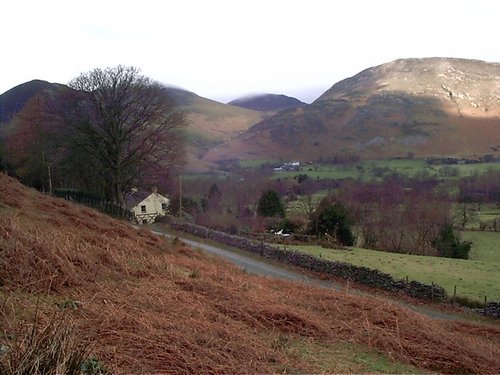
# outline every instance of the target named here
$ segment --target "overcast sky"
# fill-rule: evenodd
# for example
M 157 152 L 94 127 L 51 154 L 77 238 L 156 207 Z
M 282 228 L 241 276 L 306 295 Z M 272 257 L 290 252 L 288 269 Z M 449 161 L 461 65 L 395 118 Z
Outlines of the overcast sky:
M 460 57 L 500 62 L 500 0 L 421 0 L 417 1 L 367 0 L 330 1 L 312 0 L 297 1 L 293 0 L 176 0 L 172 1 L 136 0 L 88 0 L 84 1 L 52 0 L 6 0 L 0 4 L 0 93 L 32 79 L 40 79 L 64 84 L 81 73 L 100 67 L 131 64 L 141 69 L 143 74 L 163 83 L 177 86 L 218 101 L 225 102 L 247 94 L 262 93 L 282 93 L 310 102 L 335 83 L 372 66 L 407 57 Z

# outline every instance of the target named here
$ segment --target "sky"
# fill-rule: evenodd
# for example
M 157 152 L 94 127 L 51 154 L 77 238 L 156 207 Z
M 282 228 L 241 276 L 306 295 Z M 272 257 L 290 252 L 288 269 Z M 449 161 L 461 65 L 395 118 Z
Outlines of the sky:
M 476 59 L 500 63 L 500 0 L 397 0 L 254 0 L 250 1 L 230 0 L 88 0 L 84 1 L 52 0 L 14 0 L 0 3 L 0 94 L 21 83 L 36 79 L 64 83 L 95 68 L 113 67 L 120 64 L 140 68 L 142 74 L 167 85 L 176 86 L 224 103 L 242 96 L 264 93 L 286 94 L 310 103 L 336 82 L 354 75 L 367 68 L 400 58 L 453 57 Z

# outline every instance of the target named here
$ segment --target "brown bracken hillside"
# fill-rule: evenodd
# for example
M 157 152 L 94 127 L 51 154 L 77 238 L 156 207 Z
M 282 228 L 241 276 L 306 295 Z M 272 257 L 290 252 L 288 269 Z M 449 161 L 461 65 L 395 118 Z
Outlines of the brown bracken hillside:
M 500 373 L 500 329 L 494 326 L 432 320 L 382 299 L 350 296 L 340 292 L 252 276 L 218 259 L 210 258 L 179 243 L 175 244 L 84 207 L 47 196 L 26 188 L 12 178 L 0 173 L 0 346 L 9 348 L 6 354 L 0 354 L 0 364 L 19 355 L 27 343 L 19 343 L 33 324 L 43 328 L 55 315 L 62 325 L 72 326 L 77 340 L 93 344 L 90 351 L 116 373 L 264 373 L 387 372 Z M 374 358 L 381 358 L 397 367 L 373 368 Z M 359 362 L 360 353 L 372 359 Z

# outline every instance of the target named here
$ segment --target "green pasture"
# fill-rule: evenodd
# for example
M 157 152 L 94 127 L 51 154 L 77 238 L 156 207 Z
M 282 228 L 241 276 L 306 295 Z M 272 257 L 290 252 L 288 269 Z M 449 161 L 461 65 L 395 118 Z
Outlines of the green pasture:
M 398 174 L 409 177 L 435 177 L 443 179 L 466 177 L 476 173 L 480 174 L 490 170 L 500 170 L 500 162 L 495 162 L 489 163 L 445 165 L 427 165 L 426 160 L 422 159 L 387 159 L 381 160 L 360 161 L 356 163 L 344 164 L 322 164 L 314 163 L 301 166 L 298 171 L 287 171 L 275 173 L 274 178 L 294 177 L 301 174 L 307 174 L 309 178 L 320 179 L 341 179 L 352 178 L 365 180 L 378 179 L 393 174 Z M 243 163 L 249 167 L 258 162 L 248 160 Z
M 278 347 L 290 354 L 290 355 L 302 358 L 307 362 L 320 369 L 320 373 L 371 373 L 394 374 L 418 374 L 427 372 L 410 365 L 399 362 L 392 358 L 385 356 L 370 348 L 350 342 L 344 343 L 318 343 L 313 340 L 298 337 L 280 336 L 279 340 L 275 340 L 271 343 L 274 347 Z M 282 372 L 287 372 L 294 369 L 284 368 Z
M 342 164 L 321 164 L 315 163 L 301 166 L 299 171 L 288 171 L 276 173 L 274 178 L 287 177 L 293 177 L 302 174 L 307 174 L 309 178 L 320 179 L 335 179 L 358 178 L 365 180 L 380 178 L 384 176 L 396 173 L 408 176 L 414 176 L 425 171 L 431 173 L 426 166 L 425 160 L 421 159 L 402 159 L 400 160 L 383 160 L 361 161 L 356 163 Z M 437 171 L 433 172 L 437 175 Z
M 328 249 L 317 246 L 289 246 L 295 250 L 326 259 L 338 261 L 380 270 L 391 275 L 396 279 L 406 279 L 419 281 L 429 284 L 433 282 L 445 288 L 449 296 L 453 296 L 454 286 L 457 286 L 457 296 L 466 297 L 472 300 L 483 301 L 485 296 L 490 300 L 500 300 L 500 233 L 488 232 L 465 232 L 463 238 L 474 242 L 471 252 L 471 260 L 466 260 L 401 254 L 358 248 L 350 248 L 346 250 L 338 250 Z
M 460 173 L 459 177 L 465 177 L 473 175 L 476 173 L 480 174 L 486 172 L 490 170 L 500 170 L 500 162 L 493 162 L 489 163 L 467 164 L 459 165 L 455 165 L 451 167 L 457 167 Z
M 499 270 L 500 272 L 500 232 L 490 232 L 470 231 L 462 232 L 462 239 L 473 243 L 470 255 L 470 259 L 474 261 L 481 261 L 498 265 Z M 500 275 L 496 282 L 500 288 Z

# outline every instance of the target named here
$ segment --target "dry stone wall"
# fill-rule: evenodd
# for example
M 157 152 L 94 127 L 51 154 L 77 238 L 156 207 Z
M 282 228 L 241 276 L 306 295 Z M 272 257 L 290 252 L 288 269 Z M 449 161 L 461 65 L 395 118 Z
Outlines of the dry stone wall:
M 406 282 L 402 280 L 396 280 L 390 275 L 377 270 L 335 261 L 326 260 L 295 251 L 280 249 L 267 245 L 262 242 L 258 242 L 216 231 L 189 223 L 171 222 L 170 224 L 173 229 L 193 234 L 198 237 L 209 239 L 256 254 L 260 255 L 272 260 L 318 272 L 332 275 L 370 286 L 393 292 L 401 292 L 416 298 L 425 300 L 442 301 L 446 300 L 446 294 L 445 289 L 437 285 L 430 285 L 414 281 Z
M 500 302 L 489 302 L 485 305 L 484 310 L 484 315 L 498 319 L 500 319 Z

